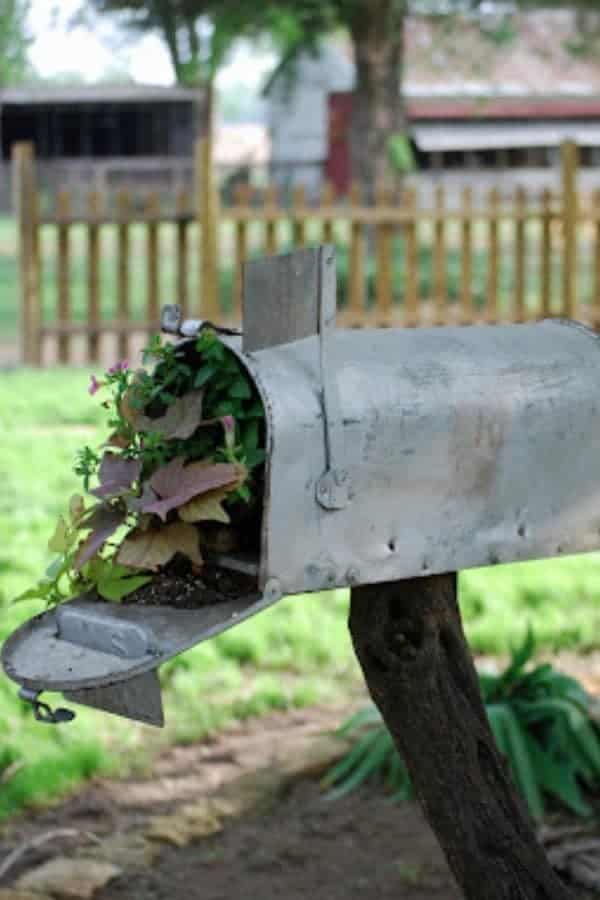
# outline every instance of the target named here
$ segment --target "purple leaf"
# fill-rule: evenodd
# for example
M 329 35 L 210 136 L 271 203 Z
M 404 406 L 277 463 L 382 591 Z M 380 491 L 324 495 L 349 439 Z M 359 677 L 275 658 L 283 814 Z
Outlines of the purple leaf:
M 91 533 L 80 546 L 74 562 L 75 569 L 79 569 L 95 556 L 109 538 L 125 520 L 125 514 L 111 506 L 101 505 L 95 508 L 95 512 L 86 520 L 85 527 L 92 529 Z
M 138 514 L 143 512 L 146 506 L 157 501 L 158 497 L 147 482 L 144 482 L 142 488 L 142 494 L 138 497 L 132 495 L 125 497 L 125 503 L 129 512 Z
M 150 485 L 161 499 L 144 505 L 143 512 L 154 513 L 164 521 L 168 512 L 181 506 L 193 498 L 208 491 L 230 484 L 236 485 L 239 478 L 239 470 L 235 465 L 222 463 L 208 464 L 202 462 L 192 463 L 186 466 L 184 457 L 178 457 L 156 471 L 150 480 Z
M 142 469 L 142 464 L 140 460 L 128 459 L 110 452 L 105 452 L 99 470 L 100 486 L 88 492 L 99 498 L 113 497 L 131 488 L 133 482 L 138 480 Z

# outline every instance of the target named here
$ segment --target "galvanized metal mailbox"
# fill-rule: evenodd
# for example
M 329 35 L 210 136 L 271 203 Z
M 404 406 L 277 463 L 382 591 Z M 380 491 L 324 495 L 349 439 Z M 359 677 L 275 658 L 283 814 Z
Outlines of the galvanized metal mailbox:
M 558 320 L 522 325 L 419 329 L 336 330 L 335 255 L 330 246 L 246 265 L 243 336 L 221 333 L 221 341 L 243 362 L 262 399 L 267 419 L 267 455 L 260 544 L 255 556 L 216 557 L 214 564 L 251 575 L 256 587 L 245 596 L 192 610 L 106 605 L 84 597 L 33 619 L 10 637 L 1 654 L 5 671 L 21 685 L 43 719 L 57 717 L 36 698 L 41 690 L 61 690 L 68 699 L 155 724 L 163 722 L 157 669 L 166 659 L 238 623 L 286 595 L 435 574 L 479 566 L 594 550 L 600 546 L 600 340 L 582 324 Z M 177 308 L 165 308 L 164 328 L 192 340 L 204 323 L 180 321 Z

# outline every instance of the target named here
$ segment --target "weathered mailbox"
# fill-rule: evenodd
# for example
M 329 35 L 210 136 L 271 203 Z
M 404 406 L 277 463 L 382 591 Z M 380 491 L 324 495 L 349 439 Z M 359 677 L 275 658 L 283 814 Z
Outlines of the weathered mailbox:
M 156 670 L 165 660 L 240 622 L 286 595 L 443 573 L 471 567 L 593 550 L 600 546 L 600 341 L 589 329 L 567 320 L 492 327 L 366 330 L 335 329 L 335 256 L 330 247 L 247 264 L 245 278 L 243 338 L 224 333 L 220 339 L 245 365 L 263 401 L 267 422 L 267 457 L 260 546 L 255 556 L 217 557 L 216 564 L 253 576 L 256 589 L 237 599 L 192 610 L 107 605 L 83 597 L 30 620 L 7 641 L 1 657 L 5 669 L 46 720 L 62 719 L 36 698 L 43 689 L 63 692 L 68 699 L 159 725 L 163 718 Z M 180 322 L 176 307 L 165 309 L 164 329 L 192 338 L 203 323 Z

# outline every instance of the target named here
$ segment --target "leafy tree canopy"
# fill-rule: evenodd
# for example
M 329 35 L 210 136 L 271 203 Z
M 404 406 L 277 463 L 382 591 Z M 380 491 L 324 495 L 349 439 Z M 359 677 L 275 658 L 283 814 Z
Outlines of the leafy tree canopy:
M 29 41 L 26 24 L 26 19 L 29 7 L 29 0 L 3 0 L 0 4 L 0 86 L 4 86 L 18 83 L 23 80 L 28 71 L 27 52 Z

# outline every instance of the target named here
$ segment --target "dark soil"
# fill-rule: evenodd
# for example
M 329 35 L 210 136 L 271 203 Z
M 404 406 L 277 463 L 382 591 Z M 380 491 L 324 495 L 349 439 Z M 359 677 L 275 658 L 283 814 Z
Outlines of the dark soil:
M 190 566 L 176 561 L 154 576 L 152 580 L 125 598 L 122 603 L 151 606 L 167 605 L 180 609 L 190 609 L 229 601 L 257 592 L 257 578 L 243 574 L 205 565 L 200 574 L 194 573 Z

